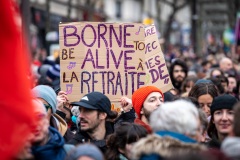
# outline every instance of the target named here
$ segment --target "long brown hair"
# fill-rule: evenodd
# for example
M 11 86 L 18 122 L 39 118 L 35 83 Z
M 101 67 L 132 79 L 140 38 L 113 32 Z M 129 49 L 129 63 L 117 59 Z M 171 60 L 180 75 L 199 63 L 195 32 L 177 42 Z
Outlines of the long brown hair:
M 190 91 L 188 96 L 191 97 L 193 97 L 197 99 L 198 101 L 198 98 L 202 95 L 208 94 L 212 96 L 213 99 L 219 95 L 219 92 L 216 86 L 212 83 L 197 83 L 199 84 L 195 84 Z
M 215 124 L 213 123 L 213 119 L 214 119 L 213 115 L 212 115 L 210 120 L 207 132 L 209 137 L 213 139 L 214 139 L 218 140 L 219 138 L 218 139 L 218 134 Z
M 112 134 L 107 137 L 107 147 L 108 147 L 106 152 L 105 155 L 106 160 L 119 160 L 119 157 L 120 153 L 118 149 L 120 149 L 125 150 L 126 144 L 130 144 L 135 142 L 139 140 L 141 138 L 146 136 L 147 134 L 147 130 L 142 126 L 137 124 L 125 122 L 122 123 L 116 128 L 113 134 Z

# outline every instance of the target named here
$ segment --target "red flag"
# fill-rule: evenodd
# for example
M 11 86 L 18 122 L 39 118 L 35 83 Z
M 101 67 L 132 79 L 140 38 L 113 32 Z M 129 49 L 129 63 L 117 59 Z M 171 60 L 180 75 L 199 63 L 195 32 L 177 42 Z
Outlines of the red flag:
M 31 101 L 30 86 L 30 81 L 28 78 L 29 65 L 28 56 L 29 55 L 22 40 L 21 25 L 21 19 L 17 15 L 16 8 L 16 4 L 11 0 L 1 0 L 0 3 L 0 46 L 0 89 L 0 124 L 1 128 L 0 135 L 0 159 L 11 159 L 19 150 L 23 145 L 26 139 L 30 132 L 30 126 L 34 120 L 33 119 L 34 115 Z

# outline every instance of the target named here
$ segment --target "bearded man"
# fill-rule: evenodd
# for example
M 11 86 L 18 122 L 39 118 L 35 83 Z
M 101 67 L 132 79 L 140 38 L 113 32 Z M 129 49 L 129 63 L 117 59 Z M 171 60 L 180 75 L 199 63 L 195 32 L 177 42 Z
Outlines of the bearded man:
M 107 148 L 106 143 L 106 137 L 114 132 L 114 127 L 112 123 L 108 121 L 105 120 L 108 119 L 114 119 L 118 116 L 117 112 L 115 112 L 111 111 L 111 103 L 108 97 L 103 94 L 99 92 L 91 92 L 82 97 L 79 102 L 72 102 L 71 105 L 75 106 L 79 106 L 80 116 L 79 114 L 80 122 L 80 128 L 73 138 L 68 141 L 69 144 L 78 145 L 76 144 L 87 143 L 92 143 L 97 146 L 98 146 L 100 150 L 104 153 Z

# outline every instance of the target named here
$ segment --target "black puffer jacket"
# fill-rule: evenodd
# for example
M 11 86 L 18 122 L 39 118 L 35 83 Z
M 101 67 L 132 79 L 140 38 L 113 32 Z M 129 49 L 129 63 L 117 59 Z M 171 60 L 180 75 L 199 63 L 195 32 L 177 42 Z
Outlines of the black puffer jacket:
M 75 136 L 66 143 L 76 145 L 83 143 L 89 143 L 89 142 L 94 144 L 94 145 L 98 146 L 100 150 L 101 150 L 104 154 L 107 148 L 106 144 L 106 140 L 107 136 L 113 133 L 114 131 L 114 124 L 112 122 L 108 122 L 107 120 L 105 127 L 106 127 L 106 134 L 104 140 L 95 140 L 91 139 L 91 137 L 87 134 L 88 133 L 80 130 L 74 135 Z

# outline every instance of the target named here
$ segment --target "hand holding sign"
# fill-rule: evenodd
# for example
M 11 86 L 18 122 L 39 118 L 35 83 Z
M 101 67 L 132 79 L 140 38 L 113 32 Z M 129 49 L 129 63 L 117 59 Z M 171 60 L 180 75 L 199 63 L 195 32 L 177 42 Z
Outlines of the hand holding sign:
M 57 96 L 57 110 L 59 110 L 65 113 L 66 114 L 70 114 L 68 113 L 69 111 L 65 109 L 65 106 L 69 106 L 69 104 L 68 100 L 67 93 L 63 91 L 60 91 Z

